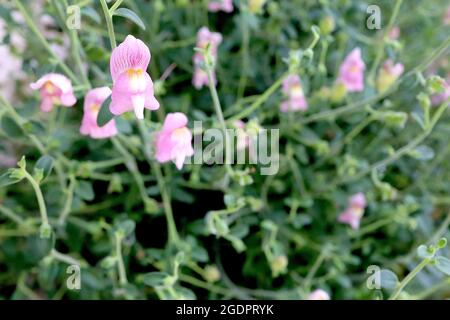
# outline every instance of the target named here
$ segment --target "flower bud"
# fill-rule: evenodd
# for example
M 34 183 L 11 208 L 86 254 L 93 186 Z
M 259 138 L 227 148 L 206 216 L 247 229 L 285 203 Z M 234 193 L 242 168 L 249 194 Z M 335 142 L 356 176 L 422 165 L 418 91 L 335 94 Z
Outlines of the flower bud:
M 327 16 L 323 18 L 322 18 L 320 22 L 319 23 L 320 30 L 323 35 L 327 35 L 331 33 L 335 30 L 335 21 L 333 17 L 331 16 Z
M 204 268 L 204 274 L 203 274 L 206 281 L 211 282 L 211 283 L 219 281 L 221 277 L 220 271 L 218 270 L 217 266 L 213 265 L 209 265 Z
M 277 256 L 271 263 L 271 267 L 273 276 L 276 277 L 281 274 L 282 274 L 286 273 L 288 264 L 288 260 L 286 256 L 284 255 L 280 255 L 282 256 Z

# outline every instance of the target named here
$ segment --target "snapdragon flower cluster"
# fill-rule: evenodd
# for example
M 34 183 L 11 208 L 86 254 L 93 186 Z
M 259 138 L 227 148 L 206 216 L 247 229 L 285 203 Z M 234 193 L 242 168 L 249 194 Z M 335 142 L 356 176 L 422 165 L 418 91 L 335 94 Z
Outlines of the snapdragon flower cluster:
M 113 137 L 119 133 L 114 118 L 101 127 L 96 123 L 102 105 L 110 97 L 109 111 L 115 115 L 120 115 L 126 112 L 133 111 L 138 120 L 144 119 L 144 109 L 157 110 L 160 106 L 154 94 L 153 82 L 147 70 L 151 58 L 150 49 L 140 40 L 130 35 L 118 47 L 113 50 L 110 61 L 110 70 L 113 81 L 113 88 L 103 87 L 91 89 L 86 93 L 84 101 L 84 113 L 80 129 L 80 133 L 95 139 L 103 139 Z M 182 168 L 185 158 L 193 155 L 194 151 L 192 147 L 192 134 L 187 127 L 188 120 L 184 113 L 168 113 L 162 129 L 157 135 L 156 144 L 156 160 L 162 163 L 174 161 L 178 169 Z M 74 106 L 77 102 L 70 79 L 61 74 L 48 73 L 29 86 L 34 90 L 38 90 L 41 98 L 41 111 L 50 113 L 55 105 L 70 107 Z

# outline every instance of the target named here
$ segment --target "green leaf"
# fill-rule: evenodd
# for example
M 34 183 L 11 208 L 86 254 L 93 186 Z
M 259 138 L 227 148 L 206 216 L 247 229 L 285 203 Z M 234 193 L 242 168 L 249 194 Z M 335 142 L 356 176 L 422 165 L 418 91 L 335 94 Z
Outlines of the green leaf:
M 11 174 L 11 170 L 16 170 L 14 169 L 10 169 L 0 175 L 0 188 L 17 183 L 23 179 L 18 179 L 10 176 Z
M 114 13 L 114 15 L 120 16 L 125 18 L 133 22 L 137 25 L 143 30 L 146 30 L 144 22 L 141 20 L 137 14 L 129 9 L 125 8 L 118 8 Z
M 134 232 L 135 228 L 135 223 L 133 220 L 127 219 L 128 220 L 121 221 L 117 226 L 117 230 L 121 230 L 124 234 L 124 236 L 128 236 Z
M 109 110 L 109 106 L 111 102 L 111 97 L 108 97 L 103 103 L 99 111 L 99 113 L 97 119 L 97 125 L 101 127 L 108 123 L 108 122 L 114 118 L 114 116 Z
M 164 272 L 152 272 L 145 274 L 143 277 L 143 282 L 147 285 L 153 287 L 158 287 L 165 286 L 168 278 L 172 276 Z
M 1 127 L 5 134 L 12 138 L 19 137 L 23 135 L 23 131 L 16 123 L 12 118 L 6 115 L 4 115 L 1 120 L 1 124 L 0 122 Z
M 394 289 L 398 284 L 398 279 L 396 275 L 396 274 L 391 271 L 386 269 L 382 269 L 380 272 L 381 287 L 387 289 Z
M 437 258 L 436 256 L 436 266 L 440 271 L 449 276 L 450 276 L 450 260 L 442 256 L 438 256 Z
M 48 155 L 45 155 L 38 159 L 38 160 L 35 165 L 34 170 L 39 170 L 39 169 L 43 171 L 43 176 L 42 180 L 43 180 L 50 174 L 52 170 L 54 165 L 54 158 Z
M 83 200 L 87 201 L 91 201 L 95 198 L 95 194 L 91 183 L 86 181 L 77 181 L 74 191 L 76 195 L 77 195 Z

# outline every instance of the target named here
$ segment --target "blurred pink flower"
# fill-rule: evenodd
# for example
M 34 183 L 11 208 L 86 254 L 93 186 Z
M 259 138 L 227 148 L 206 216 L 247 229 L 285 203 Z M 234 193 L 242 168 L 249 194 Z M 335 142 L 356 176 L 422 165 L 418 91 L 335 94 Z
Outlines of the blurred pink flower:
M 385 62 L 379 72 L 377 80 L 377 88 L 379 92 L 383 92 L 390 88 L 391 86 L 398 78 L 404 71 L 404 65 L 400 63 L 394 64 L 392 60 L 388 58 Z
M 330 298 L 329 294 L 325 291 L 321 289 L 317 289 L 311 293 L 308 298 L 308 300 L 330 300 Z
M 285 79 L 283 83 L 282 90 L 287 99 L 281 103 L 280 108 L 281 112 L 298 111 L 304 111 L 307 109 L 308 105 L 306 100 L 304 94 L 301 83 L 300 76 L 292 74 Z
M 448 6 L 444 14 L 443 21 L 444 25 L 448 26 L 449 24 L 450 26 L 450 6 Z
M 442 103 L 447 100 L 450 96 L 450 77 L 445 80 L 443 85 L 444 87 L 444 91 L 440 93 L 436 94 L 431 97 L 432 105 L 438 105 Z
M 234 123 L 234 125 L 237 129 L 237 148 L 238 150 L 242 150 L 246 148 L 249 144 L 249 137 L 246 131 L 245 130 L 245 123 L 241 120 L 236 120 Z
M 388 36 L 390 40 L 397 40 L 400 36 L 400 28 L 397 26 L 392 27 L 389 31 Z
M 106 87 L 101 87 L 90 90 L 86 95 L 84 102 L 84 113 L 80 129 L 80 133 L 84 135 L 89 135 L 91 138 L 98 139 L 108 138 L 114 136 L 118 133 L 114 118 L 100 128 L 97 124 L 97 119 L 101 106 L 104 102 L 111 94 L 110 88 Z
M 194 151 L 192 145 L 192 132 L 187 128 L 188 118 L 182 113 L 178 112 L 176 113 L 170 113 L 167 115 L 162 128 L 157 134 L 156 139 L 156 158 L 158 162 L 163 163 L 170 161 L 173 161 L 178 169 L 182 168 L 185 158 L 193 155 Z
M 151 58 L 150 50 L 141 40 L 137 39 L 131 35 L 128 35 L 122 44 L 113 50 L 110 61 L 110 69 L 113 81 L 112 97 L 112 101 L 109 108 L 112 114 L 118 115 L 133 110 L 138 119 L 144 119 L 144 108 L 155 110 L 159 108 L 159 104 L 154 95 L 154 91 L 152 79 L 146 71 Z
M 217 52 L 219 44 L 222 42 L 222 36 L 220 33 L 212 32 L 206 27 L 202 27 L 197 34 L 197 40 L 196 47 L 198 48 L 205 49 L 209 43 L 211 55 L 213 56 L 214 61 L 217 61 Z M 208 76 L 206 71 L 202 69 L 202 65 L 204 62 L 204 55 L 200 52 L 195 52 L 193 57 L 194 67 L 193 84 L 196 89 L 201 89 L 204 85 L 208 85 Z M 213 73 L 213 80 L 216 84 L 216 77 Z
M 42 112 L 50 112 L 54 105 L 60 105 L 64 106 L 69 107 L 73 106 L 76 102 L 76 98 L 73 93 L 73 90 L 71 82 L 68 78 L 63 75 L 54 73 L 49 73 L 40 78 L 37 82 L 30 84 L 31 89 L 35 90 L 39 90 L 42 101 L 40 107 Z
M 208 6 L 208 10 L 211 12 L 223 11 L 229 13 L 233 11 L 233 1 L 231 0 L 210 0 Z
M 349 198 L 347 207 L 345 211 L 339 215 L 338 220 L 339 222 L 348 224 L 354 229 L 359 229 L 360 221 L 364 213 L 364 210 L 366 206 L 366 199 L 364 193 L 357 193 Z
M 364 76 L 365 64 L 361 56 L 361 52 L 360 48 L 354 48 L 346 58 L 340 67 L 338 82 L 343 84 L 346 88 L 347 92 L 359 92 L 364 90 Z

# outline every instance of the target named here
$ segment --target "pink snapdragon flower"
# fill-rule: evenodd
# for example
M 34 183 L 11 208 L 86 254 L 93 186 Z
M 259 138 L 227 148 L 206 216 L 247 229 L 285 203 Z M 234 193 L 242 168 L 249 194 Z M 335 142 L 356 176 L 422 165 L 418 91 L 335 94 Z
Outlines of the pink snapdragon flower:
M 110 68 L 113 84 L 110 108 L 111 113 L 118 115 L 133 110 L 138 119 L 144 119 L 144 108 L 155 110 L 159 108 L 159 103 L 154 96 L 154 91 L 152 79 L 146 71 L 150 61 L 151 56 L 149 48 L 140 40 L 129 34 L 123 42 L 113 50 L 110 61 Z
M 35 90 L 39 90 L 42 101 L 40 107 L 41 111 L 46 112 L 50 112 L 54 105 L 60 105 L 64 106 L 69 107 L 73 106 L 76 102 L 76 98 L 73 93 L 73 90 L 71 82 L 66 76 L 59 74 L 53 73 L 49 73 L 40 78 L 37 82 L 30 84 L 31 89 Z
M 281 103 L 280 108 L 281 112 L 298 111 L 304 111 L 307 109 L 308 105 L 306 100 L 304 94 L 301 83 L 300 76 L 292 74 L 285 79 L 283 83 L 282 90 L 287 99 Z
M 179 112 L 175 113 L 170 113 L 167 115 L 162 128 L 156 135 L 156 158 L 158 162 L 163 163 L 170 161 L 173 161 L 178 169 L 182 168 L 185 158 L 193 155 L 194 151 L 192 145 L 192 132 L 187 128 L 188 118 L 182 113 Z
M 329 294 L 325 291 L 321 289 L 317 289 L 311 293 L 308 298 L 308 300 L 330 300 L 330 298 Z
M 364 213 L 364 210 L 366 206 L 366 199 L 364 193 L 357 193 L 349 198 L 347 208 L 344 212 L 339 215 L 338 220 L 339 222 L 348 224 L 354 229 L 359 229 L 360 221 Z
M 340 67 L 338 79 L 338 83 L 342 83 L 345 87 L 348 92 L 360 92 L 364 90 L 364 76 L 365 64 L 361 56 L 361 52 L 360 48 L 354 48 L 346 58 Z
M 222 41 L 222 36 L 220 33 L 212 32 L 206 27 L 202 27 L 197 34 L 197 40 L 196 47 L 201 49 L 205 49 L 209 43 L 211 55 L 216 62 L 217 60 L 217 53 L 218 47 Z M 208 85 L 208 75 L 206 71 L 202 69 L 202 65 L 205 61 L 204 56 L 201 52 L 196 52 L 193 57 L 194 67 L 193 84 L 196 89 L 201 89 L 204 85 Z M 216 77 L 213 72 L 213 80 L 216 84 Z
M 388 59 L 383 65 L 379 72 L 377 80 L 377 88 L 379 92 L 384 92 L 391 87 L 391 86 L 398 78 L 402 74 L 404 70 L 404 65 L 400 63 L 394 64 L 392 60 Z
M 233 11 L 233 1 L 231 0 L 210 0 L 210 1 L 208 5 L 208 9 L 210 12 L 214 12 L 223 11 L 229 13 Z
M 88 135 L 92 138 L 97 139 L 101 139 L 108 138 L 114 136 L 118 133 L 114 119 L 111 120 L 103 126 L 101 127 L 98 126 L 97 121 L 98 116 L 101 106 L 104 102 L 111 94 L 111 89 L 107 87 L 102 87 L 93 89 L 88 92 L 85 97 L 84 104 L 84 113 L 80 129 L 80 133 L 84 135 Z

